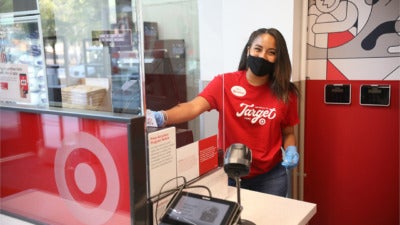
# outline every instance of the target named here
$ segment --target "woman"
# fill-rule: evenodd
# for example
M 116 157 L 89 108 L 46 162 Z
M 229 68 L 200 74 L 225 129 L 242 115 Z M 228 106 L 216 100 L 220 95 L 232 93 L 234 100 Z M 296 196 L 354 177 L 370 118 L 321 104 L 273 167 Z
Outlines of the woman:
M 297 108 L 298 89 L 290 82 L 291 66 L 285 40 L 279 31 L 273 28 L 262 28 L 253 32 L 243 50 L 237 71 L 216 76 L 199 95 L 189 102 L 182 103 L 166 111 L 151 112 L 160 127 L 171 124 L 177 124 L 191 120 L 206 111 L 216 109 L 219 113 L 218 147 L 225 149 L 234 143 L 243 143 L 252 150 L 252 163 L 249 175 L 241 179 L 241 187 L 252 190 L 281 196 L 285 196 L 287 191 L 287 181 L 286 168 L 292 168 L 297 166 L 299 157 L 296 146 L 296 138 L 294 132 L 294 126 L 299 123 Z M 283 162 L 281 147 L 285 148 L 285 156 Z M 229 185 L 235 185 L 235 180 L 229 179 Z

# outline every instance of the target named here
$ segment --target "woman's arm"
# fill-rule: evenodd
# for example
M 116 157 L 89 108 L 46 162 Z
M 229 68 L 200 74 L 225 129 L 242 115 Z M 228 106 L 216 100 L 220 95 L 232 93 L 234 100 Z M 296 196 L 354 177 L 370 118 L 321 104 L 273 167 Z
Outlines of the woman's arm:
M 168 110 L 165 111 L 166 116 L 167 120 L 165 121 L 166 125 L 173 124 L 177 124 L 185 122 L 193 119 L 198 116 L 202 113 L 210 109 L 210 105 L 206 99 L 200 96 L 198 96 L 188 102 L 182 103 L 181 103 Z
M 283 128 L 282 132 L 283 136 L 283 141 L 282 139 L 284 149 L 285 149 L 289 146 L 296 146 L 296 137 L 294 131 L 294 126 L 289 126 L 284 128 Z

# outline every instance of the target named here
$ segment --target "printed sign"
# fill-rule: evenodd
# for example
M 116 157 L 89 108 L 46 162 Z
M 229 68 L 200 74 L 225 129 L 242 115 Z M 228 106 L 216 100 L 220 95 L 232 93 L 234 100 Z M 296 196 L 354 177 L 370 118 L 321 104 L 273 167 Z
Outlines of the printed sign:
M 0 102 L 23 102 L 30 103 L 29 86 L 29 80 L 27 75 L 28 71 L 28 65 L 22 64 L 8 64 L 0 63 Z
M 103 46 L 116 47 L 132 46 L 132 39 L 131 30 L 129 29 L 117 29 L 115 30 L 114 30 L 92 31 L 92 36 L 93 44 L 96 45 L 96 41 L 100 42 Z

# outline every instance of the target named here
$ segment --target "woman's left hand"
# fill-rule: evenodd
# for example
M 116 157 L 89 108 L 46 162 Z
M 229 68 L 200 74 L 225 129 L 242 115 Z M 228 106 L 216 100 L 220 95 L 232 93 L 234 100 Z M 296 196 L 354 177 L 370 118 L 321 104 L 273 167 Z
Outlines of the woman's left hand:
M 288 146 L 285 151 L 285 153 L 281 165 L 287 168 L 287 169 L 291 169 L 297 166 L 299 161 L 299 155 L 297 151 L 297 147 L 295 146 Z

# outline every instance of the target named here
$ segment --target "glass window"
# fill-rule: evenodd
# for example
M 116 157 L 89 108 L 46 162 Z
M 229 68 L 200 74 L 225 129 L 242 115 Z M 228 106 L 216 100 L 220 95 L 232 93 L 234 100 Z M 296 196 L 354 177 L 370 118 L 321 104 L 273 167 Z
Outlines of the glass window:
M 194 98 L 199 92 L 200 77 L 198 21 L 198 0 L 141 0 L 140 10 L 132 0 L 72 0 L 68 1 L 58 0 L 38 0 L 40 10 L 36 10 L 34 24 L 20 26 L 21 21 L 31 19 L 33 10 L 19 11 L 18 14 L 0 13 L 2 24 L 0 31 L 1 43 L 11 43 L 0 49 L 4 59 L 0 62 L 1 95 L 0 102 L 14 104 L 24 104 L 47 107 L 47 106 L 134 114 L 142 114 L 145 107 L 154 110 L 164 110 Z M 195 139 L 200 137 L 200 117 L 175 126 L 178 128 L 191 130 Z M 19 70 L 10 83 L 11 71 Z M 13 0 L 14 8 L 21 2 Z M 30 60 L 22 60 L 21 55 Z
M 47 94 L 44 70 L 40 28 L 40 21 L 38 15 L 29 15 L 14 18 L 11 14 L 0 14 L 0 82 L 1 86 L 0 91 L 0 101 L 8 103 L 43 105 L 47 105 Z
M 36 25 L 25 30 L 16 28 L 17 21 L 25 20 L 33 11 L 18 12 L 17 16 L 0 12 L 2 24 L 7 22 L 13 29 L 2 26 L 0 31 L 2 43 L 14 43 L 15 46 L 2 48 L 1 52 L 5 59 L 0 62 L 1 67 L 22 70 L 19 74 L 27 74 L 28 89 L 22 87 L 16 78 L 13 84 L 7 81 L 8 74 L 1 73 L 2 91 L 1 102 L 104 111 L 137 114 L 143 113 L 144 105 L 151 110 L 167 109 L 177 104 L 191 99 L 198 94 L 200 73 L 199 68 L 198 11 L 196 0 L 142 0 L 140 10 L 135 5 L 135 1 L 127 0 L 72 0 L 68 1 L 58 0 L 38 0 L 40 7 L 36 14 Z M 178 128 L 191 129 L 197 134 L 199 118 L 189 122 L 177 125 Z M 14 85 L 23 91 L 13 92 L 11 87 L 4 91 L 6 85 Z M 15 61 L 22 55 L 26 55 L 31 61 Z M 6 99 L 4 93 L 12 97 Z M 24 97 L 18 92 L 25 92 Z M 138 18 L 142 20 L 139 27 Z M 17 4 L 21 1 L 12 1 Z M 40 92 L 36 89 L 40 87 Z
M 182 102 L 185 102 L 195 97 L 199 91 L 199 81 L 200 77 L 199 60 L 198 19 L 198 4 L 196 0 L 173 1 L 169 0 L 142 0 L 142 10 L 144 25 L 145 68 L 146 106 L 152 110 L 166 110 Z M 193 131 L 195 137 L 198 136 L 198 119 L 195 120 L 180 124 L 174 125 L 178 128 L 186 129 L 188 128 Z
M 39 11 L 38 0 L 2 0 L 2 3 L 0 3 L 0 14 L 9 13 L 15 15 L 19 15 L 19 14 L 23 15 L 30 14 L 37 14 Z
M 0 37 L 1 45 L 0 79 L 2 95 L 0 101 L 10 103 L 97 110 L 138 114 L 142 109 L 142 88 L 140 74 L 139 34 L 138 30 L 135 1 L 109 0 L 87 0 L 83 1 L 73 0 L 68 1 L 56 0 L 39 0 L 40 9 L 34 15 L 31 10 L 20 10 L 16 13 L 0 13 L 1 19 Z M 6 6 L 11 9 L 21 9 L 20 5 L 25 3 L 21 1 L 8 0 Z
M 67 1 L 56 0 L 52 1 L 46 0 L 40 0 L 43 32 L 43 38 L 46 60 L 46 66 L 50 106 L 56 106 L 138 114 L 142 110 L 138 44 L 139 35 L 136 23 L 136 11 L 134 2 L 130 1 L 92 0 L 79 1 L 75 0 Z

